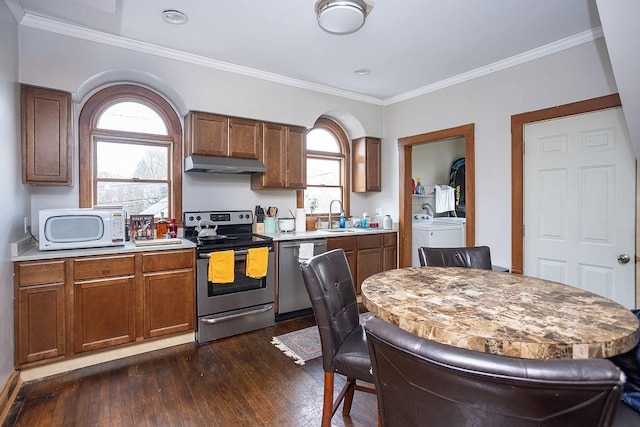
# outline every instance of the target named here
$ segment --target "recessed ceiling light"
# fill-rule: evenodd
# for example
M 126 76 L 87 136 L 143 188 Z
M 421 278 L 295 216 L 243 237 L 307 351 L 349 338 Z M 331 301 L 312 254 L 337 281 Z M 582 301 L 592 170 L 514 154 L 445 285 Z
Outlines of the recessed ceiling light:
M 363 69 L 358 69 L 353 72 L 355 74 L 359 76 L 363 76 L 368 75 L 371 71 L 370 69 L 366 68 L 361 68 Z
M 164 21 L 168 23 L 178 25 L 186 23 L 188 20 L 188 16 L 182 12 L 175 10 L 168 9 L 163 11 L 161 16 Z

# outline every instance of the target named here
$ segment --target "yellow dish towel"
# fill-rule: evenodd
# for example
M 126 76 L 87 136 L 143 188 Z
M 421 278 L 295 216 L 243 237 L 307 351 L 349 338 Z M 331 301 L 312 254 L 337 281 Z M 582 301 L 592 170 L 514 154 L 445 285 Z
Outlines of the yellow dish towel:
M 208 274 L 208 281 L 214 283 L 234 283 L 234 273 L 235 267 L 234 254 L 234 250 L 228 250 L 226 251 L 211 252 L 210 256 Z
M 267 247 L 263 247 L 259 248 L 252 248 L 248 249 L 247 253 L 246 262 L 246 275 L 252 278 L 258 279 L 263 277 L 267 275 L 268 261 L 268 253 L 269 251 Z

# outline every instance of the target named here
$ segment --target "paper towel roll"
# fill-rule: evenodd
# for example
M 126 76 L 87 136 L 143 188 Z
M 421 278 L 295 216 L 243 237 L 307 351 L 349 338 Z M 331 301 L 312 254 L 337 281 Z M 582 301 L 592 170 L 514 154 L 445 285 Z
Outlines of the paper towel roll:
M 297 208 L 296 210 L 295 223 L 295 230 L 298 232 L 304 232 L 306 229 L 306 216 L 305 209 L 303 208 Z

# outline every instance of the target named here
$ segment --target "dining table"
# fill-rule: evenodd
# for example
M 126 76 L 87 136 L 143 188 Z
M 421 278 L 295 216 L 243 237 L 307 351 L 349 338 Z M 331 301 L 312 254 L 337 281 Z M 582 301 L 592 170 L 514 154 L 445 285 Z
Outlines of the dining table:
M 363 305 L 375 316 L 415 335 L 448 345 L 492 354 L 531 359 L 566 359 L 607 358 L 629 351 L 637 344 L 639 336 L 639 321 L 630 310 L 611 300 L 580 288 L 534 277 L 480 269 L 453 267 L 409 267 L 384 271 L 368 277 L 360 286 Z

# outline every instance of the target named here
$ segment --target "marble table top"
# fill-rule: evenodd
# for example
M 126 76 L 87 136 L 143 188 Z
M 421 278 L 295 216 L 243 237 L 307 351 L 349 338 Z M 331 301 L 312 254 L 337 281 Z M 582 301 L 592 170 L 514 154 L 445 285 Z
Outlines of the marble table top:
M 575 287 L 531 277 L 469 268 L 417 267 L 389 270 L 369 277 L 361 285 L 363 303 L 374 315 L 418 336 L 457 347 L 511 357 L 545 359 L 560 358 L 607 358 L 625 352 L 634 347 L 639 338 L 638 321 L 631 311 L 608 299 Z

